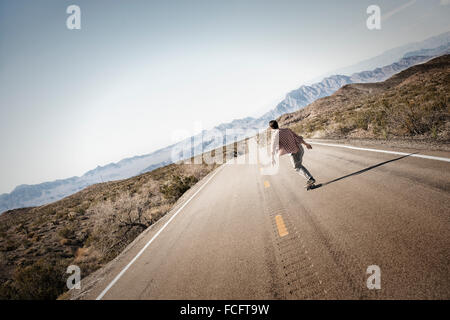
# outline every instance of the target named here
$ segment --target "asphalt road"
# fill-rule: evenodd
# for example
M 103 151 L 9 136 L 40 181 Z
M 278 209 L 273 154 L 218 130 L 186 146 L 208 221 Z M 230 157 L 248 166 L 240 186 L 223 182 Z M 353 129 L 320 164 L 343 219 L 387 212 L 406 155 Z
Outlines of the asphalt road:
M 315 177 L 320 187 L 309 191 L 304 190 L 305 179 L 293 170 L 288 156 L 282 157 L 278 175 L 261 175 L 260 165 L 228 164 L 220 167 L 185 196 L 188 203 L 181 204 L 145 233 L 117 259 L 106 268 L 85 293 L 84 299 L 368 299 L 405 299 L 450 298 L 450 162 L 397 155 L 314 145 L 312 150 L 305 151 L 304 164 Z M 381 289 L 368 289 L 366 282 L 369 276 L 366 272 L 370 265 L 378 265 L 381 272 Z

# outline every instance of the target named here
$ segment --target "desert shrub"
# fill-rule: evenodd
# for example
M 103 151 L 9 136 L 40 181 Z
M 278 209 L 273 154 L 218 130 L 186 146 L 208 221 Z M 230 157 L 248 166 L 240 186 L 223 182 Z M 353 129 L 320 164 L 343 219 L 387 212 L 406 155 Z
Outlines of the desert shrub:
M 305 122 L 303 126 L 303 129 L 305 133 L 311 133 L 314 129 L 314 127 L 312 123 L 310 122 Z
M 342 112 L 338 111 L 336 112 L 334 112 L 333 117 L 333 121 L 337 123 L 339 123 L 343 121 L 343 117 Z
M 48 222 L 50 219 L 48 215 L 40 214 L 42 215 L 39 215 L 34 223 L 35 225 L 39 225 L 39 226 L 44 224 Z
M 368 127 L 371 120 L 371 113 L 367 111 L 361 111 L 356 114 L 354 122 L 355 122 L 356 127 L 364 130 L 368 130 Z
M 86 208 L 84 207 L 78 207 L 75 212 L 79 214 L 80 215 L 84 215 L 86 211 Z
M 13 281 L 6 281 L 0 285 L 0 298 L 3 299 L 38 300 L 54 300 L 65 290 L 65 269 L 60 265 L 47 262 L 41 260 L 31 265 L 23 267 L 18 267 L 15 271 L 13 278 Z
M 65 227 L 58 232 L 59 235 L 63 238 L 69 239 L 73 237 L 74 235 L 74 231 L 71 227 L 67 226 L 68 227 Z
M 116 256 L 139 234 L 153 223 L 149 209 L 152 205 L 148 198 L 139 198 L 129 196 L 127 192 L 118 197 L 117 202 L 108 202 L 99 204 L 92 209 L 92 213 L 95 217 L 96 221 L 94 229 L 84 240 L 84 247 L 93 246 L 102 254 L 102 261 L 107 262 Z
M 185 177 L 178 175 L 174 175 L 169 183 L 161 185 L 160 190 L 164 197 L 171 202 L 175 202 L 193 185 L 199 181 L 195 176 L 185 176 Z
M 19 243 L 10 239 L 7 239 L 5 244 L 4 245 L 2 249 L 2 251 L 12 251 L 18 248 L 20 245 Z
M 438 135 L 438 130 L 436 126 L 433 126 L 431 129 L 431 136 L 433 139 L 437 139 Z
M 339 135 L 344 136 L 345 136 L 356 128 L 356 125 L 351 121 L 349 120 L 345 122 L 338 125 L 337 130 Z
M 55 208 L 50 207 L 42 209 L 42 214 L 47 215 L 55 215 L 56 213 L 56 212 Z
M 410 102 L 402 107 L 400 116 L 401 120 L 400 126 L 410 135 L 418 135 L 428 133 L 433 130 L 436 132 L 438 127 L 443 124 L 448 116 L 447 102 L 443 99 L 429 103 L 422 103 Z
M 291 127 L 291 128 L 294 132 L 298 134 L 302 134 L 304 132 L 304 128 L 302 124 L 303 123 L 298 123 L 300 124 L 297 124 Z
M 86 238 L 83 245 L 85 246 L 83 247 L 88 247 L 94 244 L 96 243 L 94 242 L 98 241 L 98 239 L 95 235 L 94 236 L 91 232 Z

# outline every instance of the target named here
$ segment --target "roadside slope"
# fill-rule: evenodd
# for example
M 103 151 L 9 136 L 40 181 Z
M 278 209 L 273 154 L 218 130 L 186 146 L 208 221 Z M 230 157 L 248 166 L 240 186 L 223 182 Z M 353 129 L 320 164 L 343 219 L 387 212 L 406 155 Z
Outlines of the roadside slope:
M 288 126 L 305 137 L 320 138 L 363 138 L 380 139 L 403 138 L 426 139 L 447 144 L 450 140 L 450 110 L 449 106 L 450 94 L 450 55 L 444 55 L 426 63 L 414 66 L 395 75 L 384 82 L 367 84 L 352 84 L 344 86 L 332 95 L 318 100 L 299 111 L 281 116 L 278 120 L 282 126 Z
M 66 290 L 65 283 L 65 271 L 68 265 L 77 264 L 86 276 L 104 265 L 115 257 L 143 231 L 152 225 L 168 212 L 176 202 L 188 189 L 214 169 L 217 165 L 197 164 L 173 164 L 129 179 L 93 185 L 73 195 L 56 202 L 44 206 L 12 210 L 0 215 L 0 299 L 54 299 Z

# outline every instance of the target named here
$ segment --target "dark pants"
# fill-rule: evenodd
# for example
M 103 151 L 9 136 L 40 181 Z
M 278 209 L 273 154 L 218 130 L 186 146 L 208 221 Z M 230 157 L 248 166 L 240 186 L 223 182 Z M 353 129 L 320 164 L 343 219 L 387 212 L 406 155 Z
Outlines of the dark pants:
M 291 159 L 294 167 L 297 172 L 302 175 L 308 180 L 312 178 L 313 178 L 309 171 L 302 165 L 302 160 L 304 152 L 304 150 L 301 146 L 300 149 L 297 153 L 291 153 Z

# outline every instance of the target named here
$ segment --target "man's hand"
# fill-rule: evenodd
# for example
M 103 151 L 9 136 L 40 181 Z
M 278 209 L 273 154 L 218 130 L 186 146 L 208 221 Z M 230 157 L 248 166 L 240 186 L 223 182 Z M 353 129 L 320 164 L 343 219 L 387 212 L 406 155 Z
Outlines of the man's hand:
M 312 149 L 312 146 L 309 144 L 305 142 L 305 144 L 307 148 L 308 149 Z

